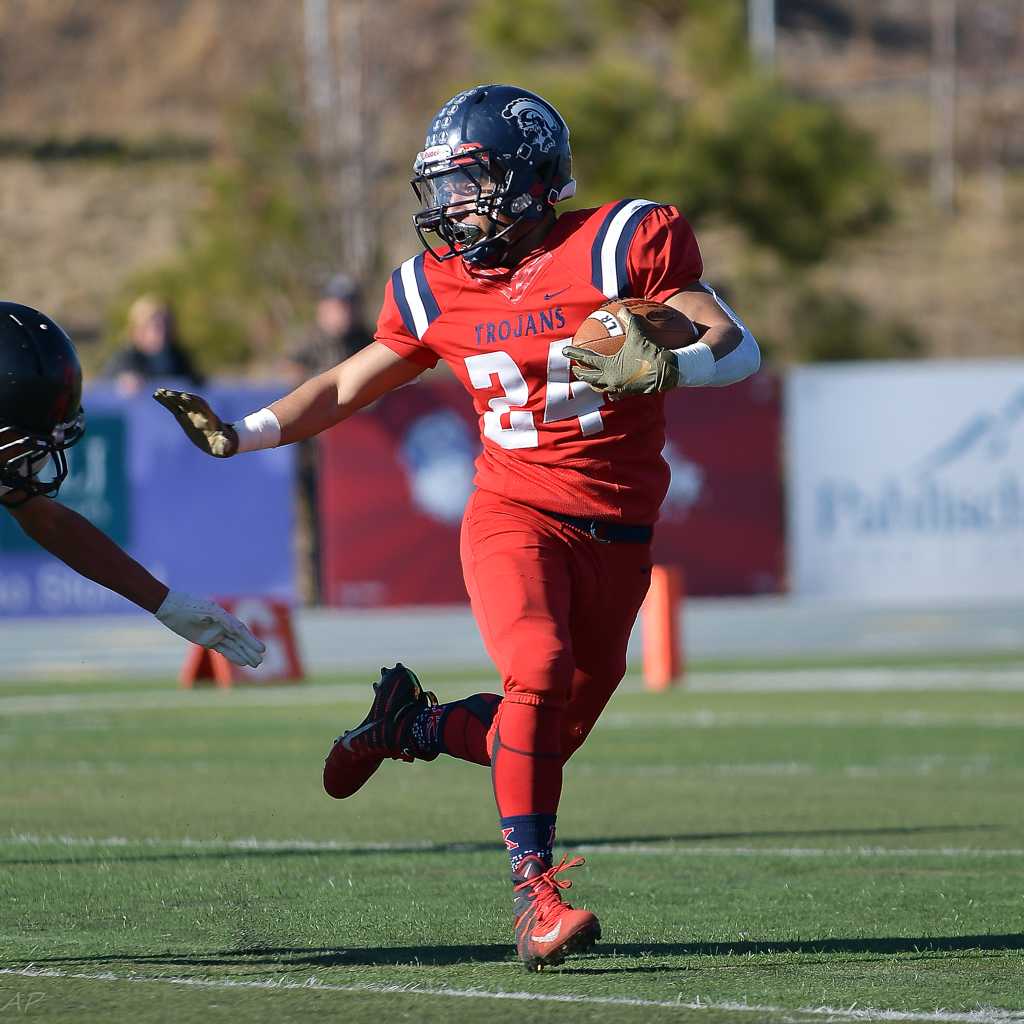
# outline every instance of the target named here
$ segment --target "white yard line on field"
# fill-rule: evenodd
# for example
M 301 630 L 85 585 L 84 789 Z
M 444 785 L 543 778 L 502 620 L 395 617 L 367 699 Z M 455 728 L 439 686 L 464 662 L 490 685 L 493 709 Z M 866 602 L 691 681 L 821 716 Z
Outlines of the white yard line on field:
M 659 710 L 653 707 L 648 711 L 608 711 L 599 719 L 599 728 L 669 727 L 710 729 L 737 727 L 757 728 L 775 726 L 781 727 L 838 728 L 858 727 L 877 728 L 938 728 L 961 727 L 1002 729 L 1007 728 L 1024 728 L 1024 714 L 1004 713 L 955 713 L 920 711 L 890 711 L 874 713 L 835 711 L 797 713 L 783 712 L 738 712 L 697 709 L 690 711 Z
M 734 1012 L 783 1015 L 792 1020 L 795 1015 L 839 1021 L 923 1021 L 938 1024 L 1024 1024 L 1024 1011 L 989 1008 L 972 1011 L 927 1011 L 860 1008 L 807 1007 L 796 1010 L 777 1006 L 697 1000 L 685 1001 L 681 993 L 677 1000 L 659 1000 L 634 997 L 596 996 L 516 991 L 492 991 L 481 989 L 438 988 L 414 984 L 361 983 L 334 984 L 311 977 L 301 982 L 282 977 L 263 980 L 241 980 L 214 978 L 132 975 L 119 975 L 112 972 L 93 973 L 64 971 L 47 968 L 26 967 L 22 968 L 0 968 L 0 975 L 36 978 L 109 982 L 162 984 L 218 990 L 251 989 L 280 992 L 305 991 L 472 999 L 544 1003 L 655 1008 L 671 1010 Z
M 52 714 L 86 712 L 124 712 L 158 710 L 183 710 L 219 708 L 232 709 L 240 707 L 314 706 L 347 701 L 368 701 L 372 694 L 368 685 L 350 684 L 270 686 L 241 686 L 228 690 L 207 688 L 191 691 L 171 689 L 156 692 L 152 689 L 101 694 L 73 693 L 33 696 L 0 697 L 0 715 Z
M 474 851 L 480 846 L 478 842 L 456 843 L 322 840 L 302 839 L 279 840 L 250 837 L 227 839 L 174 838 L 109 836 L 104 837 L 46 835 L 22 833 L 0 836 L 0 846 L 41 846 L 107 848 L 126 848 L 137 847 L 192 850 L 274 852 L 342 852 L 357 853 L 380 852 L 425 852 L 444 853 Z M 661 843 L 585 843 L 572 845 L 573 851 L 620 853 L 661 856 L 773 857 L 800 858 L 847 857 L 875 858 L 879 857 L 1006 858 L 1024 857 L 1024 848 L 938 847 L 890 847 L 878 846 L 804 847 L 682 845 L 676 842 Z
M 849 763 L 838 766 L 792 761 L 770 762 L 741 762 L 687 761 L 652 764 L 637 764 L 614 761 L 582 762 L 573 766 L 574 777 L 655 778 L 698 778 L 702 777 L 749 778 L 763 778 L 826 775 L 838 771 L 850 778 L 886 778 L 912 776 L 921 777 L 944 772 L 972 778 L 991 774 L 1002 766 L 989 755 L 950 755 L 942 753 L 930 753 L 916 756 L 886 757 L 875 763 Z M 83 762 L 83 771 L 89 772 L 88 762 Z M 114 772 L 112 765 L 108 770 Z
M 844 691 L 938 691 L 961 690 L 1024 691 L 1024 665 L 991 667 L 911 668 L 889 667 L 713 672 L 692 672 L 687 678 L 684 689 L 694 693 Z M 369 684 L 349 683 L 341 684 L 286 686 L 240 686 L 228 692 L 205 688 L 189 692 L 171 689 L 157 691 L 124 689 L 114 693 L 66 693 L 43 695 L 0 696 L 0 716 L 10 715 L 188 709 L 208 706 L 243 707 L 310 706 L 369 699 Z M 821 721 L 818 716 L 733 715 L 719 712 L 715 721 L 707 717 L 711 712 L 674 713 L 673 724 L 705 726 L 770 722 L 782 724 L 844 724 L 851 719 Z M 495 691 L 498 684 L 495 678 L 482 677 L 478 682 L 461 680 L 451 688 L 462 694 L 478 690 Z M 910 725 L 969 723 L 997 716 L 939 716 L 943 721 L 932 723 L 925 712 Z M 622 683 L 621 692 L 641 692 L 642 684 L 631 675 Z M 442 673 L 437 673 L 431 684 L 443 691 L 446 686 Z M 1009 724 L 1023 725 L 1024 716 L 1011 717 Z M 879 716 L 865 716 L 864 720 L 877 725 Z
M 904 691 L 951 691 L 985 689 L 1007 691 L 1024 691 L 1024 663 L 1018 665 L 929 667 L 900 666 L 772 669 L 712 672 L 695 672 L 687 678 L 683 687 L 698 692 Z
M 365 701 L 369 688 L 351 684 L 328 685 L 269 687 L 239 687 L 229 691 L 186 692 L 180 691 L 103 694 L 66 694 L 43 696 L 0 697 L 0 717 L 26 715 L 135 712 L 157 710 L 177 711 L 325 705 L 345 701 Z M 871 713 L 836 711 L 806 712 L 734 712 L 699 708 L 689 711 L 663 710 L 654 706 L 648 711 L 608 711 L 600 718 L 600 728 L 633 728 L 638 726 L 706 729 L 740 727 L 811 727 L 932 728 L 955 727 L 990 728 L 1024 728 L 1024 713 L 951 713 L 914 710 Z
M 884 857 L 910 858 L 919 857 L 966 858 L 970 857 L 989 858 L 1024 858 L 1024 849 L 993 849 L 962 847 L 910 848 L 892 848 L 879 846 L 843 847 L 786 847 L 653 845 L 641 843 L 574 844 L 571 850 L 594 854 L 605 852 L 642 855 L 684 856 L 812 858 L 841 857 L 875 858 Z

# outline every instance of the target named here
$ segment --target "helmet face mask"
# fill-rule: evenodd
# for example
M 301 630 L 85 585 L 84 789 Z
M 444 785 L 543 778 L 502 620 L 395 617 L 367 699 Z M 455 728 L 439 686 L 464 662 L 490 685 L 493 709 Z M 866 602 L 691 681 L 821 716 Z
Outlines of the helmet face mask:
M 504 175 L 490 151 L 471 144 L 454 156 L 449 146 L 435 146 L 418 155 L 412 187 L 423 208 L 414 217 L 414 227 L 426 250 L 441 261 L 458 256 L 470 258 L 488 244 L 502 237 L 514 227 L 514 222 L 503 224 L 498 220 L 508 184 L 508 175 Z M 431 232 L 447 246 L 438 252 L 425 236 Z M 490 220 L 489 229 L 468 218 L 470 214 Z
M 434 151 L 425 151 L 430 155 L 417 161 L 417 176 L 413 180 L 413 188 L 424 207 L 421 216 L 433 210 L 445 210 L 450 214 L 458 213 L 460 207 L 470 211 L 490 214 L 493 210 L 493 201 L 499 186 L 492 177 L 490 154 L 484 149 L 475 147 L 465 150 L 457 156 L 446 155 L 447 147 L 435 147 Z
M 459 257 L 475 267 L 500 266 L 521 222 L 539 222 L 555 203 L 574 194 L 567 126 L 556 110 L 538 96 L 513 86 L 493 85 L 470 89 L 448 100 L 435 117 L 426 136 L 426 148 L 417 155 L 411 185 L 422 207 L 412 220 L 425 249 L 439 261 Z M 432 232 L 444 245 L 435 249 L 424 235 Z M 486 217 L 487 228 L 479 223 Z
M 69 473 L 66 451 L 80 440 L 84 433 L 84 414 L 80 412 L 73 421 L 57 426 L 50 435 L 27 433 L 17 427 L 0 425 L 0 485 L 15 491 L 14 500 L 8 495 L 6 504 L 13 508 L 35 496 L 56 494 Z M 49 460 L 53 474 L 41 476 Z

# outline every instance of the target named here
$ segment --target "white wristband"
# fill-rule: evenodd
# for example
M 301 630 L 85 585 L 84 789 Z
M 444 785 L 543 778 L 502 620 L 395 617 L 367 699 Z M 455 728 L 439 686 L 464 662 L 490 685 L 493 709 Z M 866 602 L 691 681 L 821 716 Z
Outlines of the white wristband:
M 231 424 L 238 437 L 238 453 L 273 448 L 279 444 L 281 432 L 280 424 L 275 414 L 267 407 Z
M 679 349 L 672 350 L 676 357 L 679 376 L 677 386 L 702 386 L 708 384 L 715 376 L 715 357 L 710 347 L 703 342 L 699 341 Z

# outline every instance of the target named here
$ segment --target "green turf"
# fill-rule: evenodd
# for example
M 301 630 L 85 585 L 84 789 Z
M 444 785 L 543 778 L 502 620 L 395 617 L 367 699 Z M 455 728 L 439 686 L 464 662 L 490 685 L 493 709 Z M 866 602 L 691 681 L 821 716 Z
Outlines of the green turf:
M 568 769 L 559 825 L 566 852 L 584 850 L 572 897 L 600 913 L 606 936 L 598 951 L 538 976 L 523 973 L 510 955 L 508 868 L 496 841 L 487 771 L 441 758 L 432 764 L 385 765 L 364 791 L 348 802 L 332 802 L 319 788 L 320 761 L 333 735 L 362 716 L 367 700 L 325 701 L 335 690 L 316 690 L 310 702 L 263 707 L 245 694 L 175 694 L 172 683 L 19 685 L 0 689 L 0 822 L 0 967 L 22 974 L 0 974 L 0 1019 L 100 1021 L 303 1020 L 324 1013 L 349 1021 L 474 1021 L 805 1020 L 798 1008 L 852 1006 L 925 1011 L 998 1007 L 1024 1014 L 1024 695 L 991 691 L 621 694 Z M 563 1002 L 489 999 L 488 992 L 571 997 Z M 53 710 L 61 694 L 101 698 L 104 703 Z M 264 848 L 230 845 L 246 836 L 281 843 Z M 465 692 L 466 681 L 446 688 L 430 673 L 444 696 Z M 740 1012 L 734 1002 L 783 1009 Z M 411 986 L 416 991 L 374 992 L 382 986 Z M 16 709 L 3 699 L 38 697 Z M 166 695 L 166 707 L 136 704 Z

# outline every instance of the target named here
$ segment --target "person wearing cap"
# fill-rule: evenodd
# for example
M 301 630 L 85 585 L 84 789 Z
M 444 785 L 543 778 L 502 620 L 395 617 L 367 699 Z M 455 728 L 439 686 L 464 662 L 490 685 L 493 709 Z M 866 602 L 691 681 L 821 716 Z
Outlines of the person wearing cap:
M 373 339 L 364 322 L 360 289 L 354 278 L 344 273 L 338 273 L 329 278 L 321 292 L 316 309 L 314 325 L 305 337 L 287 353 L 281 367 L 282 372 L 295 382 L 303 381 L 310 376 L 326 371 L 368 345 Z
M 304 338 L 286 354 L 278 369 L 293 385 L 328 370 L 370 344 L 372 336 L 363 319 L 360 288 L 354 278 L 344 273 L 337 273 L 326 281 L 317 303 L 314 324 Z M 314 604 L 320 597 L 319 453 L 317 439 L 299 444 L 296 458 L 299 571 L 300 584 L 306 600 Z

